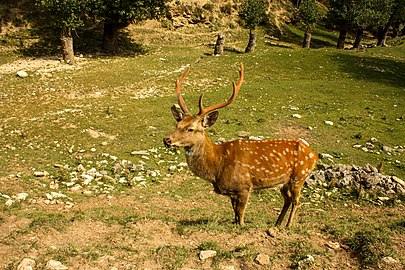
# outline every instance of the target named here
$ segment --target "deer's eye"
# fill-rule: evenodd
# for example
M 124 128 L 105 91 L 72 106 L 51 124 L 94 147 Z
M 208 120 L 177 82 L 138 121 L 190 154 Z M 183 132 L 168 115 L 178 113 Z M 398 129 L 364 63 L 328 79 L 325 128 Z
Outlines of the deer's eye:
M 186 131 L 190 132 L 194 132 L 195 130 L 191 128 Z

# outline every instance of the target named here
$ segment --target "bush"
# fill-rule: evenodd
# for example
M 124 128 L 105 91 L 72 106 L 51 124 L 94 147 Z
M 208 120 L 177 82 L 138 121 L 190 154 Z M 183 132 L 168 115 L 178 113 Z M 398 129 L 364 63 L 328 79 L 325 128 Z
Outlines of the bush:
M 349 246 L 356 256 L 358 256 L 363 266 L 370 265 L 376 265 L 380 259 L 386 256 L 391 252 L 390 248 L 391 244 L 389 236 L 386 233 L 375 230 L 368 230 L 364 231 L 359 231 L 354 234 L 351 238 L 347 239 L 346 244 Z

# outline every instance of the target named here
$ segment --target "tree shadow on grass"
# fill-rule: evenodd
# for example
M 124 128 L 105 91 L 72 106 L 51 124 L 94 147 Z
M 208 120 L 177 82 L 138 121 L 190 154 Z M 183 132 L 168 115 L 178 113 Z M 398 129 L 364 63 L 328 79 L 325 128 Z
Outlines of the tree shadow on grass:
M 399 88 L 398 89 L 398 93 L 405 95 L 405 64 L 403 61 L 369 56 L 359 56 L 351 54 L 339 53 L 335 53 L 330 56 L 330 59 L 338 64 L 342 72 L 350 74 L 357 79 L 371 81 Z
M 280 42 L 290 43 L 295 45 L 302 46 L 304 38 L 304 32 L 296 28 L 294 28 L 286 25 L 280 29 L 275 29 L 270 27 L 266 29 L 266 34 L 275 37 Z M 312 34 L 311 43 L 311 48 L 321 48 L 335 46 L 336 42 L 337 42 L 337 38 L 334 34 L 327 31 L 323 31 L 322 29 L 315 29 Z M 271 46 L 275 46 L 285 48 L 292 48 L 282 44 L 278 44 L 278 42 L 266 42 L 267 45 Z
M 17 1 L 4 3 L 0 2 L 0 14 L 2 17 L 0 20 L 0 27 L 9 25 L 10 23 L 21 28 L 18 32 L 14 32 L 10 35 L 7 35 L 8 40 L 0 41 L 5 44 L 13 44 L 18 47 L 17 52 L 24 56 L 33 57 L 62 57 L 62 52 L 60 36 L 60 29 L 56 28 L 54 23 L 48 14 L 44 13 L 36 4 L 36 0 L 28 0 L 24 1 Z M 103 35 L 103 24 L 90 20 L 84 23 L 86 26 L 73 33 L 73 42 L 75 54 L 96 54 L 100 56 L 111 56 L 112 54 L 105 53 L 102 47 Z M 120 31 L 117 42 L 118 49 L 114 56 L 131 56 L 139 54 L 144 54 L 146 51 L 142 45 L 134 42 L 128 32 L 124 31 Z
M 105 53 L 102 47 L 103 37 L 103 31 L 102 26 L 98 25 L 81 29 L 73 33 L 73 42 L 75 55 L 82 54 L 94 54 L 98 56 L 132 56 L 146 53 L 146 49 L 140 44 L 134 42 L 129 34 L 125 31 L 121 31 L 118 36 L 117 45 L 118 49 L 115 54 Z M 49 27 L 50 28 L 33 29 L 31 34 L 37 37 L 36 41 L 31 43 L 27 46 L 21 47 L 18 51 L 25 56 L 41 57 L 52 56 L 62 56 L 62 51 L 61 42 L 58 29 Z

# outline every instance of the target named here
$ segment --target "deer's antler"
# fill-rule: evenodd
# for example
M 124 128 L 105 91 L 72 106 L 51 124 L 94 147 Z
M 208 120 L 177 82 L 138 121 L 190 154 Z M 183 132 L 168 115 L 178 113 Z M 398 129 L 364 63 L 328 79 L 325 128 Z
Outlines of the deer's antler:
M 239 75 L 240 73 L 240 78 L 237 84 L 233 81 L 233 91 L 232 95 L 230 99 L 220 104 L 219 104 L 206 108 L 203 107 L 203 94 L 201 94 L 199 101 L 199 106 L 200 110 L 198 114 L 199 117 L 203 117 L 205 115 L 210 112 L 224 107 L 228 105 L 233 102 L 236 98 L 238 94 L 244 78 L 244 67 L 243 63 L 241 63 L 240 68 Z
M 176 82 L 176 91 L 178 99 L 178 103 L 180 107 L 185 114 L 190 114 L 188 110 L 185 102 L 181 94 L 181 85 L 184 79 L 187 75 L 190 69 L 190 66 L 188 66 L 180 78 Z

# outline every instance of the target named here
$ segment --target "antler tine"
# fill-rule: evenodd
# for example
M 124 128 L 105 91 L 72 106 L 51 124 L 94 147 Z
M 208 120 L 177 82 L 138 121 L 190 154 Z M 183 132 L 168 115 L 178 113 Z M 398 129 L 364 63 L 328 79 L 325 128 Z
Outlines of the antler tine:
M 198 116 L 202 117 L 208 113 L 215 110 L 222 108 L 228 105 L 234 101 L 238 95 L 239 91 L 244 79 L 244 67 L 243 63 L 241 63 L 240 68 L 239 75 L 240 73 L 240 78 L 237 84 L 233 81 L 233 91 L 232 95 L 230 99 L 220 104 L 219 104 L 206 108 L 203 107 L 203 94 L 201 94 L 199 101 L 199 105 L 200 111 L 198 115 Z
M 176 80 L 176 91 L 178 99 L 178 103 L 180 107 L 185 114 L 190 114 L 188 110 L 185 102 L 181 94 L 181 86 L 184 79 L 187 75 L 190 69 L 190 67 L 189 65 L 181 76 L 180 79 Z

